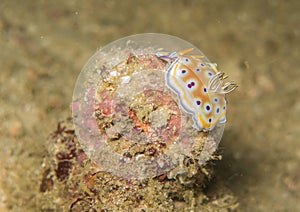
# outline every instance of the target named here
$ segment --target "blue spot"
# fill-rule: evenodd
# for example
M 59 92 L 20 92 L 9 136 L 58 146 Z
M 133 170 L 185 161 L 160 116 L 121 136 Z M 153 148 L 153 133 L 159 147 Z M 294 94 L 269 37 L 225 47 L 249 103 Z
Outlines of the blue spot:
M 187 58 L 184 60 L 187 62 L 189 62 L 189 59 Z
M 216 96 L 214 99 L 214 102 L 218 103 L 216 102 L 218 102 L 218 98 Z
M 196 102 L 197 105 L 200 105 L 201 103 L 200 99 L 199 101 L 198 99 Z
M 202 70 L 199 68 L 197 68 L 196 71 L 199 72 Z
M 210 105 L 208 103 L 205 108 L 208 113 L 211 109 Z
M 208 122 L 211 123 L 212 121 L 211 117 L 210 119 L 209 117 Z
M 223 110 L 227 109 L 225 108 L 227 107 L 223 106 Z
M 203 63 L 199 64 L 203 67 L 205 66 Z
M 220 111 L 220 108 L 218 107 L 216 110 L 217 115 Z
M 208 76 L 212 76 L 212 73 L 210 72 L 208 72 Z
M 206 94 L 207 90 L 205 87 L 203 90 Z

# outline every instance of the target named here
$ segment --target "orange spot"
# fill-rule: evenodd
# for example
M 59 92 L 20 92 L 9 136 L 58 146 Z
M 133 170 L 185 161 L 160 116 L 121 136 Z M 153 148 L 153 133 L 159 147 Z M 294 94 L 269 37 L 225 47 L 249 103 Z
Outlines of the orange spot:
M 183 55 L 188 53 L 192 51 L 193 51 L 194 48 L 187 48 L 189 49 L 184 49 L 180 51 L 179 50 L 179 55 Z

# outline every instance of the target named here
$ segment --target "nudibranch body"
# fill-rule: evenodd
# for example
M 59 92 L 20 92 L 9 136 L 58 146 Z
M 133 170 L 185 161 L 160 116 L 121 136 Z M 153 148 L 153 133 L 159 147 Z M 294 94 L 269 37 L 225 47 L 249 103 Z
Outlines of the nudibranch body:
M 189 55 L 186 53 L 193 51 L 193 47 L 189 49 L 185 49 L 178 52 L 173 52 L 169 53 L 161 52 L 157 53 L 157 56 L 164 60 L 169 61 L 169 65 L 166 71 L 166 85 L 178 95 L 180 104 L 185 112 L 192 114 L 195 128 L 200 131 L 210 131 L 219 123 L 226 123 L 226 101 L 225 94 L 229 93 L 234 90 L 237 86 L 234 82 L 228 82 L 223 85 L 224 74 L 218 71 L 215 64 L 208 62 L 204 56 L 200 55 Z

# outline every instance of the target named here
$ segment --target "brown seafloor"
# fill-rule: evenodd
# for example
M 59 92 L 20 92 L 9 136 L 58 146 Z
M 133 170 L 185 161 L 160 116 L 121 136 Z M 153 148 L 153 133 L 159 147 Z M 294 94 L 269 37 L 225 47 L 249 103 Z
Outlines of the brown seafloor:
M 48 139 L 49 147 L 49 151 L 42 164 L 43 169 L 41 179 L 39 192 L 37 200 L 37 205 L 40 211 L 134 211 L 222 211 L 231 211 L 238 208 L 238 203 L 237 199 L 228 188 L 223 185 L 221 180 L 214 177 L 212 163 L 208 163 L 206 166 L 198 167 L 185 161 L 184 166 L 188 170 L 197 168 L 197 172 L 188 172 L 169 178 L 164 174 L 154 178 L 140 180 L 134 179 L 123 179 L 106 172 L 98 171 L 96 167 L 87 157 L 81 148 L 76 136 L 71 118 L 58 124 L 56 131 L 51 134 Z M 214 180 L 214 186 L 209 186 L 210 180 Z M 213 158 L 220 158 L 216 154 Z
M 219 195 L 224 187 L 224 194 L 232 193 L 238 198 L 240 211 L 300 211 L 300 183 L 300 101 L 299 97 L 300 83 L 300 27 L 300 1 L 296 0 L 230 0 L 226 1 L 214 0 L 164 0 L 160 1 L 146 0 L 141 1 L 131 0 L 122 1 L 110 0 L 25 1 L 1 0 L 0 7 L 0 167 L 0 211 L 39 211 L 38 206 L 50 204 L 45 197 L 41 203 L 41 196 L 60 192 L 57 188 L 69 181 L 60 182 L 55 175 L 52 190 L 40 193 L 42 174 L 41 163 L 48 150 L 46 139 L 56 126 L 58 121 L 70 116 L 70 104 L 75 81 L 83 65 L 95 51 L 113 40 L 132 34 L 150 32 L 159 32 L 178 36 L 194 44 L 210 58 L 212 62 L 217 62 L 221 71 L 226 73 L 239 84 L 238 90 L 229 97 L 228 121 L 218 150 L 223 159 L 215 162 L 215 177 L 203 191 L 208 196 L 213 197 L 213 192 Z M 48 157 L 49 172 L 54 173 L 55 163 Z M 54 199 L 63 205 L 63 195 L 66 190 L 61 189 L 60 199 Z M 183 205 L 179 200 L 176 205 Z M 72 203 L 71 198 L 67 203 Z

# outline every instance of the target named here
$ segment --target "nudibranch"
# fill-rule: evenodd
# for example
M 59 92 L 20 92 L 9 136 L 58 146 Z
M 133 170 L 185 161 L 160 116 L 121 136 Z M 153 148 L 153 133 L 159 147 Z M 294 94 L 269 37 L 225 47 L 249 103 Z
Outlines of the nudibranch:
M 210 131 L 219 123 L 226 123 L 226 99 L 225 95 L 233 91 L 237 86 L 235 82 L 231 81 L 223 84 L 223 81 L 227 76 L 217 70 L 216 64 L 211 63 L 202 55 L 186 54 L 193 51 L 193 47 L 188 49 L 185 49 L 178 52 L 158 52 L 157 56 L 162 59 L 169 62 L 169 64 L 166 69 L 165 78 L 165 83 L 171 90 L 177 94 L 181 106 L 184 111 L 192 115 L 194 123 L 194 126 L 197 130 Z

